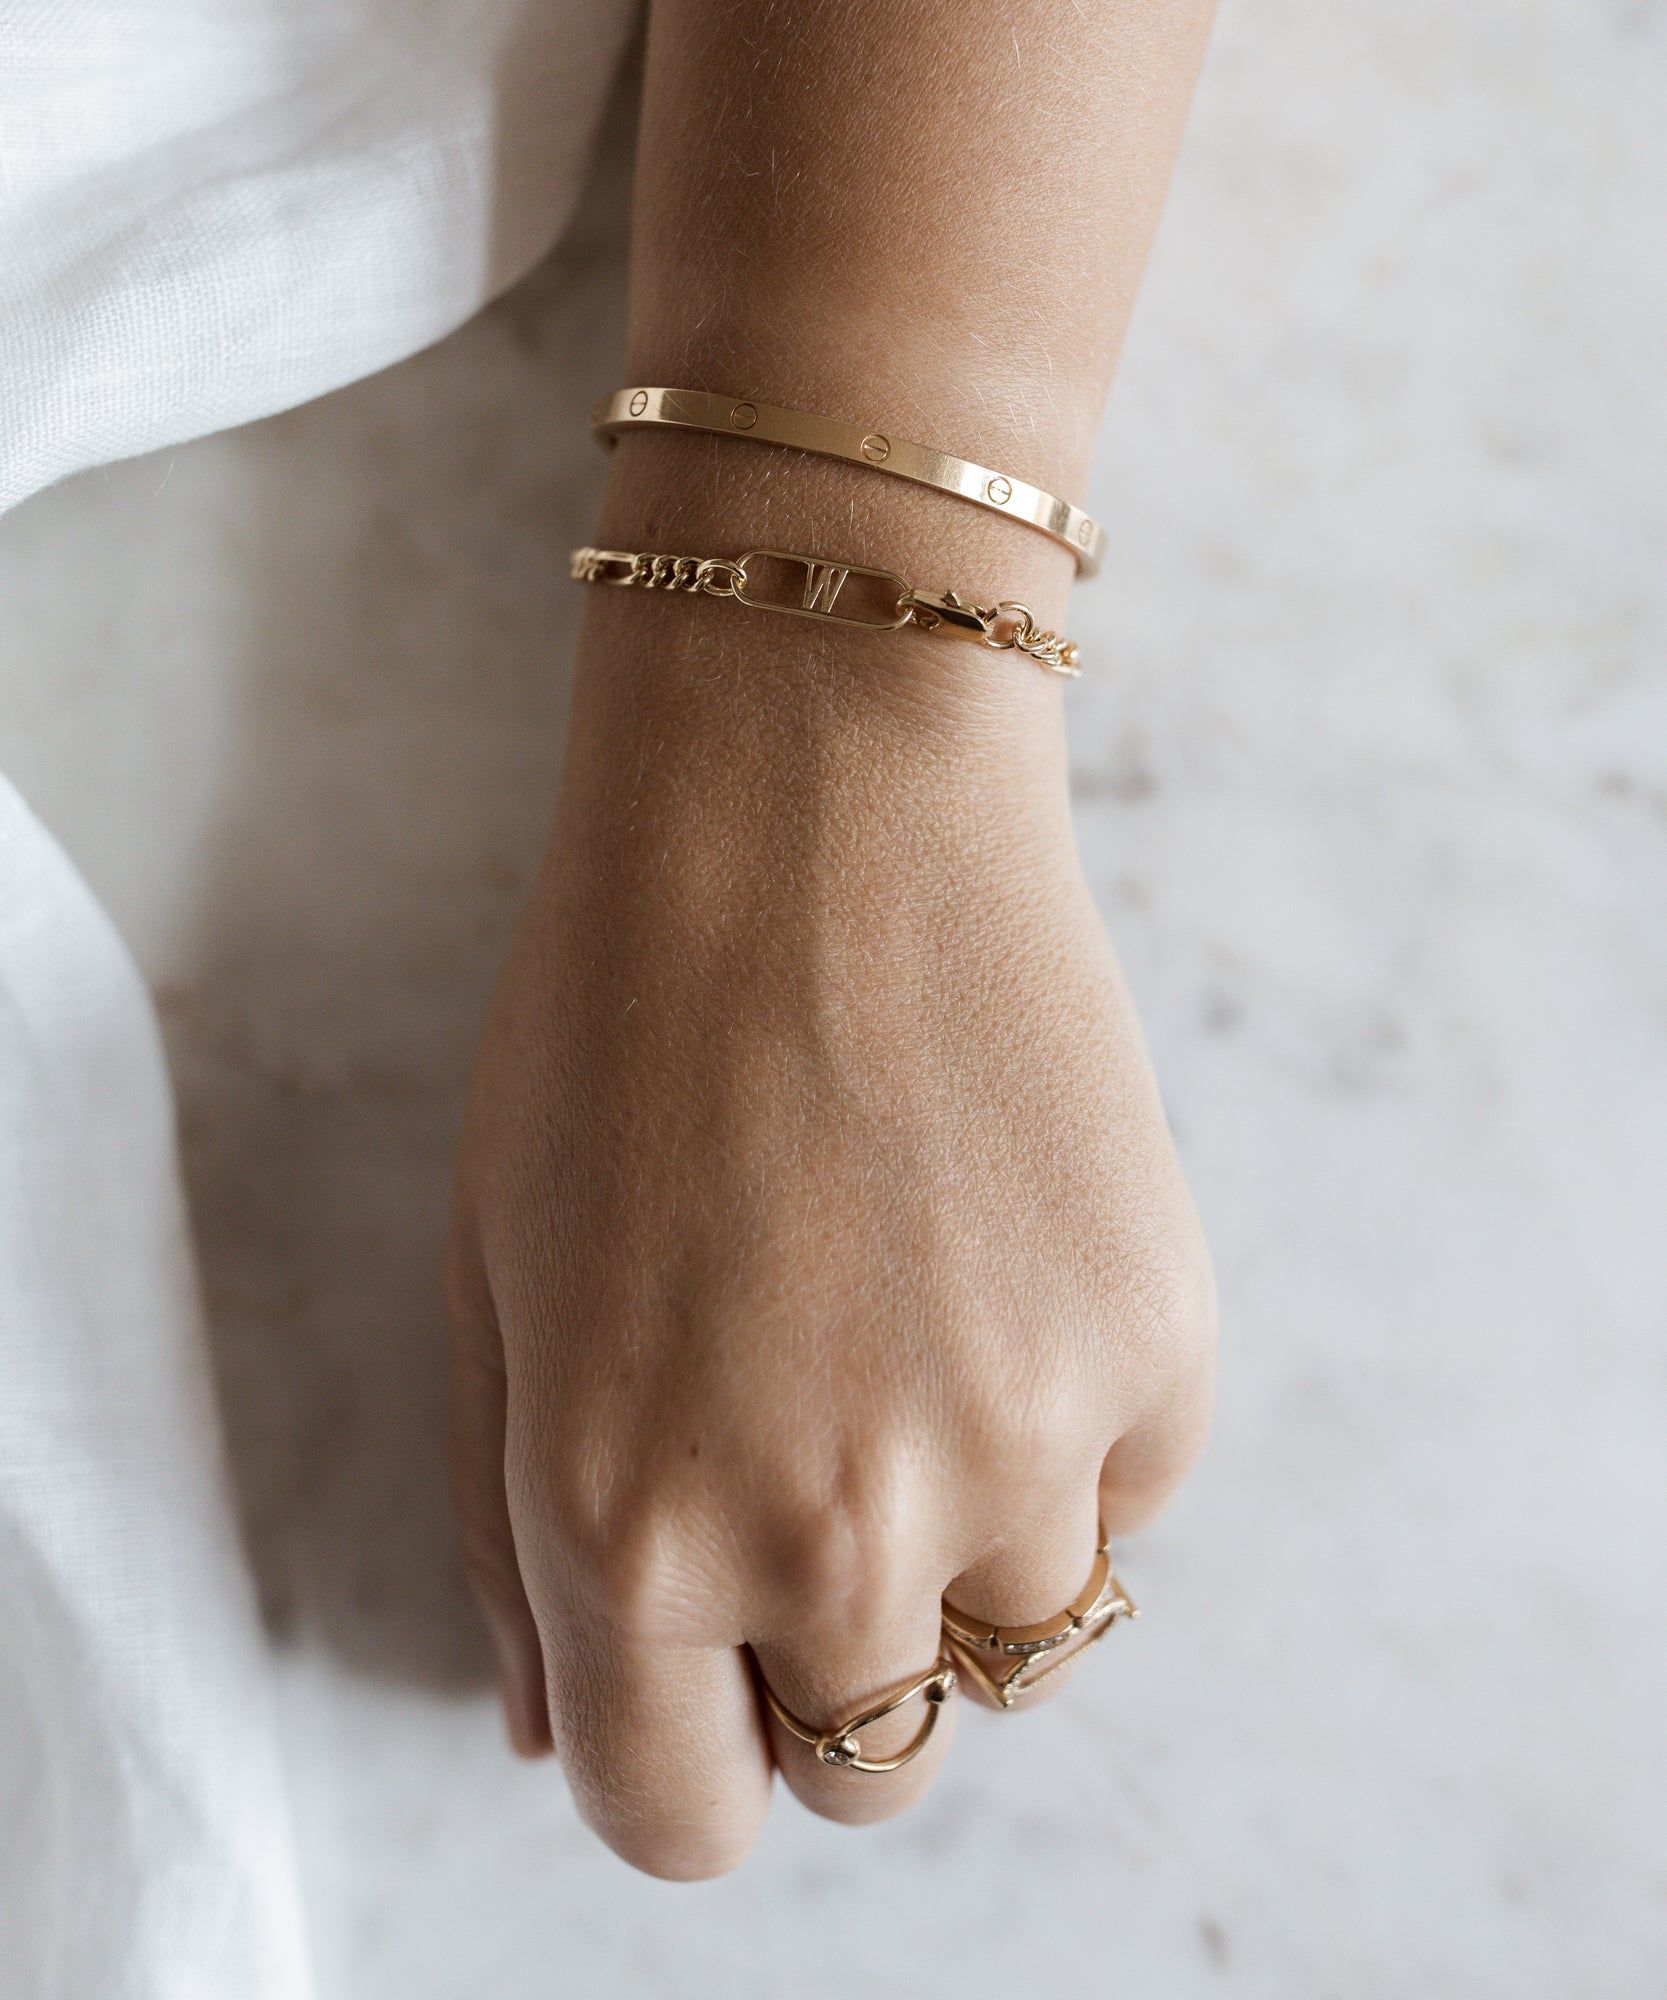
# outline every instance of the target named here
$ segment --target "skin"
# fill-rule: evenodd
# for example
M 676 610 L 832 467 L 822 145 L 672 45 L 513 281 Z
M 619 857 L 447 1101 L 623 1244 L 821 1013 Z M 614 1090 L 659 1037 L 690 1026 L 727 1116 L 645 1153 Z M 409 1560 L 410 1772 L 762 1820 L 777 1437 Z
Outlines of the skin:
M 876 637 L 690 597 L 596 588 L 579 643 L 567 766 L 548 853 L 486 1029 L 462 1144 L 447 1290 L 455 1343 L 454 1456 L 469 1567 L 496 1643 L 512 1740 L 527 1755 L 557 1749 L 582 1813 L 614 1850 L 652 1874 L 696 1879 L 734 1866 L 762 1825 L 774 1768 L 811 1809 L 848 1822 L 886 1817 L 920 1795 L 949 1749 L 953 1703 L 925 1754 L 888 1778 L 828 1770 L 766 1713 L 760 1675 L 796 1714 L 824 1727 L 924 1670 L 936 1656 L 941 1598 L 1008 1624 L 1053 1614 L 1082 1586 L 1102 1514 L 1115 1534 L 1149 1517 L 1192 1463 L 1207 1425 L 1215 1312 L 1208 1257 L 1165 1124 L 1136 1017 L 1079 867 L 1069 819 L 1060 684 L 1016 658 L 908 630 Z M 710 387 L 885 424 L 1069 494 L 1078 492 L 1209 25 L 1204 5 L 658 0 L 650 20 L 626 380 Z M 1031 529 L 885 475 L 734 440 L 633 434 L 620 442 L 595 541 L 610 547 L 720 553 L 780 545 L 887 567 L 924 586 L 1021 600 L 1065 630 L 1071 558 Z M 919 1727 L 918 1704 L 864 1737 L 882 1753 Z

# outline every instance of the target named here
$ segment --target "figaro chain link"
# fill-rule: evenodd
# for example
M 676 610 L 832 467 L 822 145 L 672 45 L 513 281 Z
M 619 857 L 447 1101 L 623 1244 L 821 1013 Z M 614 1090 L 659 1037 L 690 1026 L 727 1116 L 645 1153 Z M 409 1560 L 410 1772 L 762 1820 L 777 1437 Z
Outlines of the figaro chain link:
M 734 598 L 751 608 L 879 631 L 896 630 L 912 622 L 919 630 L 975 640 L 994 650 L 1017 650 L 1047 672 L 1071 679 L 1080 676 L 1079 649 L 1073 641 L 1040 625 L 1028 607 L 1012 599 L 979 606 L 953 592 L 919 591 L 892 572 L 785 550 L 750 550 L 735 558 L 608 550 L 586 546 L 572 551 L 570 570 L 575 581 Z M 853 579 L 858 580 L 855 596 L 845 595 Z

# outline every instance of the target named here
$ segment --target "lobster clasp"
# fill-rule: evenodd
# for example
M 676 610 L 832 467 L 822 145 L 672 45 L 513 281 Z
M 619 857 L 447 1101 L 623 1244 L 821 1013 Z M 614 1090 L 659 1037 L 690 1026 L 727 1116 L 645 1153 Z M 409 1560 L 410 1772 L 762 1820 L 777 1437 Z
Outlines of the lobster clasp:
M 951 632 L 982 640 L 987 638 L 996 621 L 997 612 L 964 602 L 953 589 L 942 594 L 912 589 L 902 602 L 915 622 L 926 632 L 948 627 Z

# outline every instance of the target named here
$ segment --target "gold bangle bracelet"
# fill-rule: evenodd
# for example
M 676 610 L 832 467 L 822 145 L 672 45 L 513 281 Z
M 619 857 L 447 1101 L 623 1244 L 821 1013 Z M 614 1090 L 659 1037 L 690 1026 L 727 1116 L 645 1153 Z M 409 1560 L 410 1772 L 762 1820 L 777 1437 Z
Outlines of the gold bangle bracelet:
M 616 391 L 592 411 L 593 433 L 610 442 L 618 432 L 662 426 L 754 439 L 869 466 L 968 500 L 1042 531 L 1071 552 L 1085 577 L 1098 571 L 1104 549 L 1104 529 L 1089 516 L 1060 497 L 1004 473 L 868 426 L 728 395 L 686 389 L 633 386 Z
M 813 618 L 870 631 L 893 631 L 911 623 L 921 630 L 978 641 L 997 651 L 1019 651 L 1044 670 L 1070 679 L 1081 676 L 1077 644 L 1039 625 L 1027 606 L 1009 599 L 982 606 L 963 599 L 954 590 L 938 593 L 917 590 L 891 571 L 782 550 L 754 549 L 734 558 L 605 550 L 586 546 L 572 551 L 569 571 L 575 581 L 728 597 L 752 609 Z M 859 581 L 848 597 L 843 594 L 853 578 Z

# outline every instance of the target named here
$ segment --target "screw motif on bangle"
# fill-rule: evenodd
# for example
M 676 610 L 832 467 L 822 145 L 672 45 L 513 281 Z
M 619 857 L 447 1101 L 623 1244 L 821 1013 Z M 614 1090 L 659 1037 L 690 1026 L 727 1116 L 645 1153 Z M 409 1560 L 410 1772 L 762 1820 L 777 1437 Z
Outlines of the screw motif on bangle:
M 768 404 L 751 398 L 691 389 L 635 386 L 616 391 L 596 407 L 590 420 L 594 434 L 610 443 L 619 432 L 663 427 L 734 436 L 868 465 L 974 503 L 1041 531 L 1070 551 L 1084 576 L 1098 570 L 1104 550 L 1104 529 L 1087 514 L 1059 496 L 997 470 L 863 424 Z

